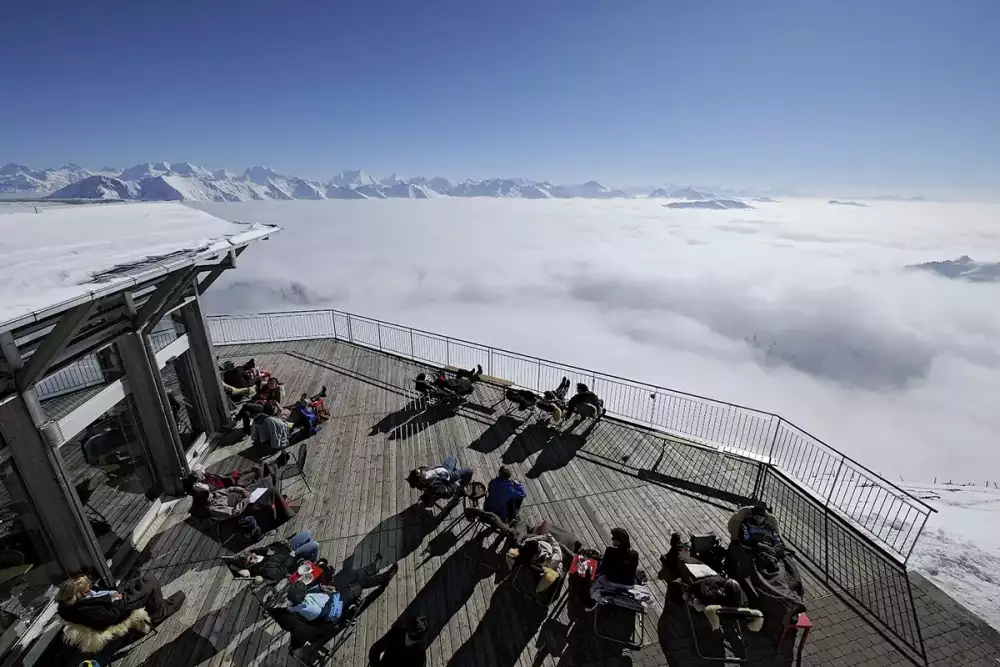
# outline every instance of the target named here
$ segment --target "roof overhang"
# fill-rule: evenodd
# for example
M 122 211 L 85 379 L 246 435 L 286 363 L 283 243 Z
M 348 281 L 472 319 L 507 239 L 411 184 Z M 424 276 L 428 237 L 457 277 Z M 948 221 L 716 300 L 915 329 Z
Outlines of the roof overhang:
M 80 296 L 37 310 L 26 316 L 0 324 L 0 396 L 14 390 L 25 391 L 45 376 L 105 347 L 125 333 L 149 330 L 166 315 L 194 299 L 225 271 L 236 267 L 236 259 L 252 242 L 264 240 L 281 229 L 275 226 L 255 226 L 192 251 L 183 252 L 116 275 L 106 276 Z

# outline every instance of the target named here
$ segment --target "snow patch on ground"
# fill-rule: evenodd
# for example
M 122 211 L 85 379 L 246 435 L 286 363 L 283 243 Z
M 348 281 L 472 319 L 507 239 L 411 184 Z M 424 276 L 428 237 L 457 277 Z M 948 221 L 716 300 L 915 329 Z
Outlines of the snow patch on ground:
M 1000 631 L 1000 489 L 980 487 L 945 485 L 907 485 L 906 489 L 939 511 L 932 515 L 911 556 L 909 566 L 923 574 L 975 614 Z

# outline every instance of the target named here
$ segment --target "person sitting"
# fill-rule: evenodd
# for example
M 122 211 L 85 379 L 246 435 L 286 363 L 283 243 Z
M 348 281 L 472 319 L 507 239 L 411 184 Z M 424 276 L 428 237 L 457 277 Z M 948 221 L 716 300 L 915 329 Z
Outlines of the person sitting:
M 421 466 L 411 471 L 407 477 L 407 481 L 411 488 L 421 490 L 420 502 L 428 505 L 438 498 L 452 498 L 472 481 L 474 471 L 470 468 L 458 468 L 459 463 L 456 456 L 448 456 L 441 465 L 435 467 Z
M 428 628 L 427 618 L 423 616 L 418 616 L 408 621 L 405 626 L 397 626 L 392 628 L 380 639 L 373 643 L 369 651 L 369 667 L 425 667 L 426 663 L 425 649 L 422 644 Z
M 766 563 L 783 559 L 785 555 L 785 549 L 773 519 L 769 519 L 766 507 L 762 503 L 754 505 L 747 516 L 741 523 L 739 529 L 739 538 L 742 545 L 753 558 L 759 557 Z
M 497 515 L 504 524 L 512 524 L 517 518 L 521 506 L 526 496 L 525 487 L 518 481 L 514 480 L 511 470 L 506 466 L 501 466 L 498 471 L 497 477 L 491 480 L 487 488 L 487 495 L 483 505 L 483 511 Z
M 124 582 L 116 589 L 100 587 L 95 579 L 86 574 L 78 574 L 70 577 L 60 585 L 56 597 L 58 614 L 67 623 L 62 633 L 65 643 L 85 653 L 100 653 L 113 641 L 124 640 L 128 637 L 146 634 L 152 627 L 160 624 L 181 608 L 186 597 L 182 591 L 163 599 L 160 582 L 153 576 L 147 575 Z
M 577 383 L 577 392 L 568 402 L 565 417 L 567 420 L 575 413 L 582 412 L 583 406 L 588 406 L 593 412 L 596 420 L 603 416 L 604 410 L 604 403 L 600 398 L 583 383 Z M 577 425 L 584 419 L 582 415 L 570 430 Z
M 386 586 L 398 572 L 398 564 L 394 564 L 382 573 L 377 572 L 383 557 L 379 552 L 374 562 L 358 573 L 354 573 L 349 583 L 341 591 L 335 585 L 315 582 L 309 586 L 299 581 L 290 585 L 287 592 L 287 597 L 291 605 L 290 610 L 307 621 L 337 623 L 360 601 L 365 590 L 372 588 L 381 588 Z
M 590 589 L 591 609 L 605 598 L 626 595 L 639 602 L 648 601 L 647 594 L 651 596 L 646 586 L 636 586 L 638 570 L 638 554 L 631 546 L 629 533 L 621 528 L 613 528 L 611 532 L 611 545 L 607 547 L 598 567 L 595 580 Z
M 275 402 L 269 402 L 264 404 L 262 411 L 253 418 L 250 433 L 253 445 L 265 445 L 275 452 L 287 448 L 290 443 L 290 435 L 291 425 L 280 417 L 280 408 Z
M 266 581 L 277 582 L 294 573 L 301 562 L 305 561 L 319 563 L 319 545 L 314 539 L 311 531 L 303 530 L 290 537 L 285 541 L 277 542 L 244 553 L 222 557 L 234 574 L 242 578 L 256 577 L 259 583 Z
M 608 582 L 627 586 L 635 583 L 638 569 L 638 553 L 631 546 L 629 533 L 621 528 L 612 528 L 611 533 L 611 545 L 606 549 L 597 571 L 598 577 L 605 577 Z

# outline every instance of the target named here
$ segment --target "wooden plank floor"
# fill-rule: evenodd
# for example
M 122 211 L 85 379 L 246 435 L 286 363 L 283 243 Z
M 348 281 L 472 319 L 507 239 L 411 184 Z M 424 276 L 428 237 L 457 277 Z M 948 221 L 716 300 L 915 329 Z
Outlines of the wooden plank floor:
M 617 422 L 603 421 L 586 437 L 552 437 L 542 428 L 517 423 L 493 410 L 501 392 L 480 385 L 472 403 L 454 416 L 420 410 L 411 388 L 417 365 L 344 343 L 321 340 L 220 348 L 220 356 L 243 360 L 250 357 L 284 381 L 291 397 L 327 385 L 332 420 L 308 442 L 310 494 L 302 480 L 288 479 L 282 492 L 301 501 L 299 514 L 279 535 L 309 528 L 320 543 L 322 555 L 346 569 L 364 566 L 381 552 L 386 564 L 399 562 L 399 576 L 364 612 L 356 628 L 339 647 L 331 664 L 365 665 L 369 646 L 397 621 L 419 613 L 429 618 L 428 664 L 443 667 L 523 667 L 549 665 L 697 665 L 686 615 L 665 600 L 666 585 L 654 577 L 672 531 L 686 534 L 713 531 L 722 536 L 733 507 L 687 491 L 675 490 L 637 477 L 620 454 L 641 458 L 662 457 L 664 467 L 740 489 L 751 483 L 744 469 L 719 456 L 702 460 L 666 446 L 656 438 Z M 547 519 L 574 531 L 584 544 L 602 549 L 615 525 L 628 529 L 657 597 L 645 622 L 648 646 L 628 654 L 615 644 L 595 639 L 589 615 L 576 624 L 569 621 L 573 609 L 545 608 L 528 601 L 477 561 L 490 557 L 470 539 L 457 509 L 446 516 L 420 509 L 404 475 L 418 465 L 438 463 L 451 453 L 476 471 L 477 479 L 489 480 L 502 462 L 512 467 L 529 491 L 522 515 L 530 522 Z M 167 593 L 183 589 L 189 597 L 183 610 L 132 652 L 121 664 L 177 667 L 289 665 L 286 635 L 264 619 L 242 583 L 231 578 L 217 557 L 229 552 L 186 520 L 188 500 L 180 500 L 164 518 L 145 547 L 141 570 L 161 578 Z M 913 664 L 850 606 L 807 571 L 804 575 L 810 613 L 816 627 L 805 650 L 803 665 Z M 934 665 L 991 665 L 997 649 L 966 624 L 957 621 L 929 597 L 916 595 L 923 622 L 940 617 L 922 635 Z M 774 636 L 749 638 L 754 665 L 792 665 L 789 643 L 776 653 Z M 227 472 L 254 463 L 243 455 L 248 441 L 214 450 L 205 460 L 211 470 Z

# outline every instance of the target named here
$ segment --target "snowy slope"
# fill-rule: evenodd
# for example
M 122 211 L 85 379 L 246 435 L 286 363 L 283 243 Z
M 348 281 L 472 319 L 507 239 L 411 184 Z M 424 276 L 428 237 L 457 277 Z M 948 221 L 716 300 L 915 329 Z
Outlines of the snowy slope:
M 116 178 L 100 175 L 93 175 L 59 189 L 49 196 L 53 198 L 66 199 L 126 200 L 139 198 L 139 188 L 137 184 L 124 182 Z
M 906 490 L 935 508 L 939 513 L 932 515 L 911 556 L 909 566 L 922 573 L 971 611 L 995 628 L 1000 630 L 1000 490 L 995 488 L 930 484 L 926 485 L 905 485 Z
M 0 167 L 0 192 L 33 194 L 51 192 L 91 176 L 93 173 L 75 164 L 68 164 L 56 169 L 50 168 L 39 170 L 32 169 L 24 165 L 10 163 Z

